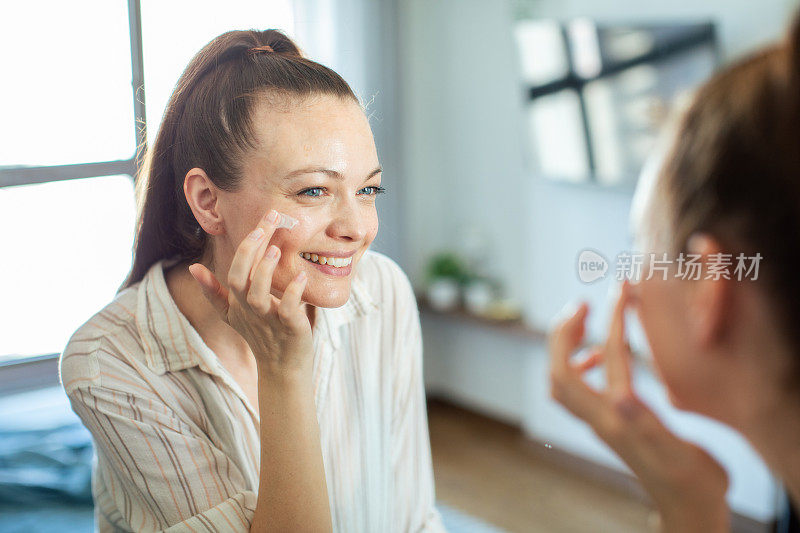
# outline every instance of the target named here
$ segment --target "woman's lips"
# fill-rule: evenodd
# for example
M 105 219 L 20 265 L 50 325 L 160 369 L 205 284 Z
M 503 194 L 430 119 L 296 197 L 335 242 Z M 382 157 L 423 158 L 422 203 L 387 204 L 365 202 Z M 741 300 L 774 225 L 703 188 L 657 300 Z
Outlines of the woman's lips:
M 308 259 L 302 258 L 313 266 L 318 270 L 324 274 L 336 277 L 344 277 L 349 276 L 352 270 L 352 264 L 342 267 L 337 267 L 330 265 L 323 265 L 314 262 Z

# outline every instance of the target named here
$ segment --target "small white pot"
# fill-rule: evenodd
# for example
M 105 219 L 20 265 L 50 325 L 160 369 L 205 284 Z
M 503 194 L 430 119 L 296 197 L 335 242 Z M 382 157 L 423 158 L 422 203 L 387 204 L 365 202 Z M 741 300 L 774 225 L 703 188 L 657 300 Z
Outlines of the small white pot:
M 466 309 L 470 312 L 479 315 L 485 315 L 488 309 L 493 300 L 493 291 L 491 285 L 483 281 L 472 281 L 464 288 L 464 301 Z
M 459 286 L 456 281 L 448 278 L 440 278 L 431 282 L 427 288 L 427 295 L 428 301 L 432 308 L 441 311 L 451 310 L 458 306 L 459 300 Z

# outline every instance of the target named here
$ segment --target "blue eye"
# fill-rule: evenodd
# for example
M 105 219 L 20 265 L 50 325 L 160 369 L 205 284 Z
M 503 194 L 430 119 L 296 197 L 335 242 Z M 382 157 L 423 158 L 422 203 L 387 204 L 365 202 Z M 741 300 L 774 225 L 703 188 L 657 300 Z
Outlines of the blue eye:
M 384 188 L 377 186 L 370 186 L 360 189 L 359 194 L 374 196 L 385 192 Z
M 299 195 L 307 196 L 312 197 L 317 197 L 322 196 L 322 194 L 323 188 L 319 187 L 316 187 L 312 188 L 306 189 L 300 192 Z

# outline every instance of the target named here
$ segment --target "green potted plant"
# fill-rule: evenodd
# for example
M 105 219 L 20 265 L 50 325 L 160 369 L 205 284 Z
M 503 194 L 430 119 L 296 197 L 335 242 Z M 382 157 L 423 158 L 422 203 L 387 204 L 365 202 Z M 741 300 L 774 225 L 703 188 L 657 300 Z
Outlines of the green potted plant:
M 432 308 L 439 310 L 446 310 L 455 308 L 459 302 L 460 287 L 469 279 L 469 273 L 463 259 L 457 254 L 453 252 L 440 252 L 430 259 L 427 269 L 427 299 Z

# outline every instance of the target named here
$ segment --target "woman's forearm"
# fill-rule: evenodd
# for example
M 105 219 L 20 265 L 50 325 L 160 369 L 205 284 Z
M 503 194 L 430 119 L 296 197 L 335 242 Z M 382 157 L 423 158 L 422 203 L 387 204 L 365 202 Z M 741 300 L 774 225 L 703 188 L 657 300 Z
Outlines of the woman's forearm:
M 259 401 L 261 446 L 260 475 L 257 505 L 250 531 L 256 533 L 276 531 L 319 532 L 332 530 L 330 511 L 311 377 L 309 372 L 285 372 L 263 367 L 259 367 Z

